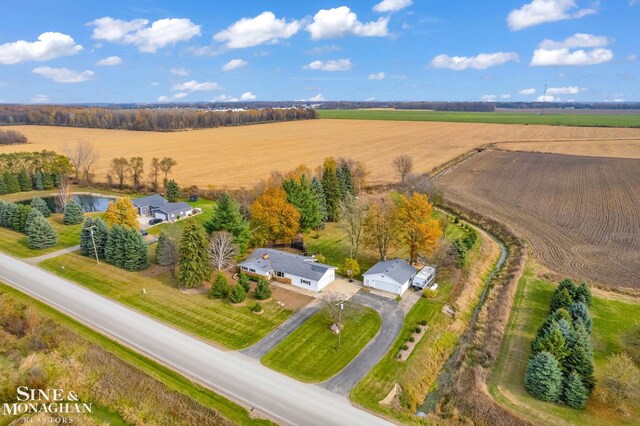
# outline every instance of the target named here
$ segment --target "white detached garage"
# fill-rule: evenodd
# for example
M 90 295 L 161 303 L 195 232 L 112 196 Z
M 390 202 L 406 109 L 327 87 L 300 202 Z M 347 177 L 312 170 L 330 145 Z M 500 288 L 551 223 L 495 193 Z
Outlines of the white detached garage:
M 416 274 L 417 270 L 404 260 L 398 259 L 383 261 L 379 262 L 363 274 L 364 286 L 388 292 L 399 295 L 402 295 L 409 287 L 413 278 Z

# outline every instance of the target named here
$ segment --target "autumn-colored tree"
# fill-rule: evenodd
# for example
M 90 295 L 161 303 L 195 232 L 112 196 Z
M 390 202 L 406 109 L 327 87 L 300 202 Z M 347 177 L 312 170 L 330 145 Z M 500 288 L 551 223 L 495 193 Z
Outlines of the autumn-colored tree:
M 168 176 L 171 171 L 173 167 L 177 165 L 177 163 L 173 158 L 169 157 L 164 157 L 160 162 L 159 167 L 162 172 L 163 172 L 164 176 L 164 182 L 165 186 L 168 180 Z
M 123 157 L 113 158 L 110 167 L 110 171 L 115 175 L 117 179 L 119 184 L 119 188 L 122 189 L 129 172 L 129 161 Z
M 386 261 L 389 250 L 397 245 L 399 230 L 396 207 L 391 200 L 384 198 L 375 203 L 371 204 L 364 221 L 363 242 L 366 248 L 377 251 L 381 261 Z
M 111 202 L 106 209 L 104 219 L 109 226 L 112 226 L 116 224 L 139 230 L 140 227 L 137 218 L 137 211 L 129 197 L 121 197 Z
M 287 201 L 287 193 L 281 188 L 271 188 L 255 200 L 252 206 L 252 212 L 251 227 L 253 231 L 254 240 L 257 244 L 262 245 L 271 242 L 283 241 L 286 242 L 291 241 L 298 231 L 299 227 L 300 214 L 296 208 Z
M 340 274 L 345 276 L 350 279 L 360 274 L 360 268 L 358 263 L 355 259 L 349 258 L 345 258 L 338 271 Z
M 159 159 L 154 157 L 152 160 L 151 165 L 151 169 L 149 174 L 149 178 L 151 182 L 151 185 L 154 191 L 157 190 L 158 186 L 158 179 L 160 172 L 160 161 Z
M 400 234 L 400 241 L 407 246 L 410 256 L 411 262 L 416 262 L 419 255 L 429 255 L 435 248 L 442 233 L 440 226 L 439 221 L 432 217 L 433 207 L 426 195 L 415 193 L 411 197 L 401 196 L 398 208 L 398 221 L 402 224 Z
M 141 182 L 144 169 L 144 162 L 142 157 L 138 156 L 132 157 L 129 161 L 129 169 L 130 173 L 133 183 L 134 188 L 137 189 L 140 187 Z

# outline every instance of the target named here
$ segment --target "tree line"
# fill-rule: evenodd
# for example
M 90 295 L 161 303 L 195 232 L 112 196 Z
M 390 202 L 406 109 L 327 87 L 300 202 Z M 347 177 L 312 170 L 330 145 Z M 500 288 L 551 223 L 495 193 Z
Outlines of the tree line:
M 24 192 L 34 190 L 45 190 L 59 187 L 65 175 L 72 172 L 73 167 L 68 158 L 52 151 L 43 151 L 39 152 L 20 152 L 0 154 L 0 195 L 18 192 Z
M 22 144 L 27 143 L 27 139 L 25 135 L 20 132 L 13 130 L 0 130 L 0 145 L 5 145 Z
M 312 119 L 317 118 L 316 110 L 305 108 L 271 108 L 236 111 L 229 110 L 223 111 L 215 111 L 200 109 L 135 109 L 28 105 L 6 105 L 0 107 L 0 124 L 22 124 L 131 130 L 144 131 L 171 131 L 187 129 L 197 129 L 271 122 Z

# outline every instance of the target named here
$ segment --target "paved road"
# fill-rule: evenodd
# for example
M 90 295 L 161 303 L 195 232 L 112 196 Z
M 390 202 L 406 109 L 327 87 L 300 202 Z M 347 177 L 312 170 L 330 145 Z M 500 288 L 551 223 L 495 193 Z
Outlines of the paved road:
M 381 314 L 382 320 L 381 329 L 374 339 L 340 372 L 320 385 L 326 389 L 339 394 L 347 396 L 351 390 L 379 361 L 385 355 L 396 339 L 402 328 L 404 320 L 404 313 L 398 302 L 384 297 L 362 291 L 352 297 L 349 301 L 373 308 Z
M 34 265 L 38 264 L 43 261 L 49 259 L 74 252 L 80 250 L 80 245 L 76 245 L 74 246 L 62 249 L 46 254 L 36 257 L 26 258 L 22 260 L 25 262 Z
M 53 307 L 76 318 L 86 324 L 129 345 L 142 353 L 163 363 L 235 400 L 243 401 L 276 419 L 283 424 L 308 425 L 389 425 L 389 422 L 352 406 L 346 398 L 315 385 L 304 384 L 268 369 L 260 364 L 258 360 L 238 352 L 225 352 L 81 287 L 7 255 L 0 254 L 0 280 L 25 293 L 32 295 Z
M 321 309 L 320 303 L 316 300 L 309 305 L 298 311 L 291 316 L 287 320 L 268 335 L 252 346 L 242 351 L 243 353 L 259 360 L 276 346 L 290 334 L 304 323 L 309 318 Z

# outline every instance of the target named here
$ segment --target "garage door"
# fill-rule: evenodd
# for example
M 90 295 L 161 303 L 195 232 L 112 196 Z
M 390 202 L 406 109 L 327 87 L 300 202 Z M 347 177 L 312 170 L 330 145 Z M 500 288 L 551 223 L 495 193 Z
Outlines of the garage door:
M 396 284 L 390 283 L 384 281 L 373 279 L 368 279 L 366 280 L 367 284 L 366 285 L 372 288 L 389 292 L 396 294 L 398 294 L 398 287 Z

